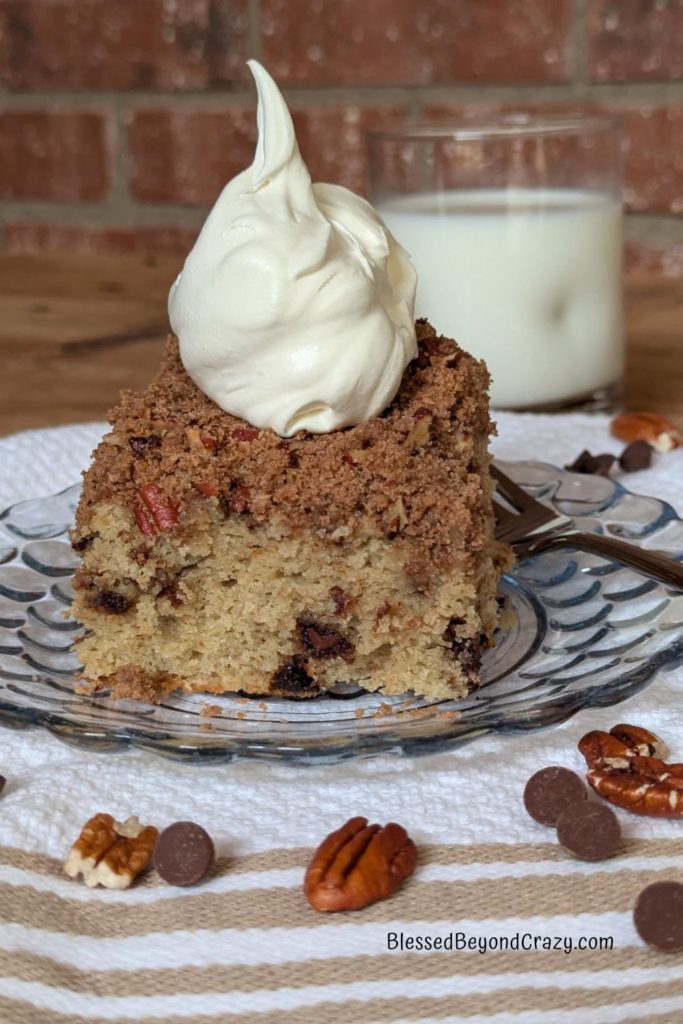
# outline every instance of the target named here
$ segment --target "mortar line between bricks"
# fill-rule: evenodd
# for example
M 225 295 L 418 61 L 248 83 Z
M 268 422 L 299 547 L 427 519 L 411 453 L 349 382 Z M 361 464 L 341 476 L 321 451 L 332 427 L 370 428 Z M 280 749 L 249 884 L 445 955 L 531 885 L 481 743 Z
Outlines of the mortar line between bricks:
M 683 80 L 666 82 L 592 83 L 552 83 L 412 85 L 310 87 L 285 86 L 282 91 L 287 101 L 298 108 L 308 105 L 332 106 L 341 105 L 361 106 L 424 103 L 510 101 L 565 101 L 569 99 L 601 99 L 626 105 L 642 103 L 660 107 L 683 102 Z M 87 111 L 106 114 L 136 108 L 150 108 L 217 111 L 233 108 L 255 107 L 256 99 L 254 90 L 174 93 L 170 92 L 108 91 L 85 93 L 65 91 L 8 93 L 0 95 L 0 109 L 9 111 L 36 110 L 76 112 Z
M 588 69 L 588 0 L 574 0 L 573 27 L 571 35 L 573 51 L 573 76 L 578 96 L 583 94 L 589 82 Z
M 46 223 L 58 226 L 131 227 L 166 227 L 195 228 L 200 227 L 211 206 L 191 206 L 178 203 L 141 203 L 134 200 L 114 203 L 81 202 L 65 203 L 35 200 L 28 201 L 6 200 L 0 204 L 0 224 L 22 222 L 40 224 Z M 626 223 L 636 232 L 646 232 L 652 239 L 656 236 L 663 240 L 683 241 L 683 217 L 665 213 L 647 213 L 634 211 L 626 213 Z
M 200 228 L 211 206 L 190 206 L 177 203 L 138 203 L 133 199 L 103 202 L 61 203 L 47 200 L 5 200 L 0 203 L 0 223 L 6 224 L 20 222 L 61 226 L 128 227 L 165 227 Z

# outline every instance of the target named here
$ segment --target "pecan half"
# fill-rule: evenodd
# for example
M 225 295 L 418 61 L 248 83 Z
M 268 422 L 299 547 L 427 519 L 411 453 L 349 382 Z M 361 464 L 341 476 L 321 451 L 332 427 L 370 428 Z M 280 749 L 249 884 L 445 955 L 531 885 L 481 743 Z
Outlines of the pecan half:
M 316 851 L 307 869 L 304 882 L 304 891 L 309 902 L 317 911 L 330 912 L 358 910 L 393 894 L 414 871 L 417 860 L 416 847 L 403 827 L 395 823 L 369 825 L 366 817 L 355 817 L 325 839 Z
M 681 445 L 681 437 L 675 425 L 665 417 L 657 413 L 633 412 L 616 417 L 611 424 L 611 431 L 614 436 L 628 443 L 633 441 L 640 440 L 646 441 L 657 451 L 662 453 L 667 452 Z
M 72 879 L 82 875 L 88 887 L 101 886 L 112 889 L 127 889 L 134 880 L 149 864 L 158 835 L 158 829 L 152 826 L 143 827 L 136 817 L 129 817 L 124 823 L 118 823 L 110 814 L 98 813 L 86 822 L 78 838 L 74 843 L 64 864 L 64 872 Z
M 587 779 L 592 788 L 608 802 L 639 815 L 661 817 L 683 817 L 683 764 L 668 764 L 659 757 L 666 752 L 662 741 L 654 734 L 640 727 L 622 724 L 616 726 L 608 733 L 600 731 L 589 732 L 579 742 L 579 750 L 585 758 L 588 768 Z

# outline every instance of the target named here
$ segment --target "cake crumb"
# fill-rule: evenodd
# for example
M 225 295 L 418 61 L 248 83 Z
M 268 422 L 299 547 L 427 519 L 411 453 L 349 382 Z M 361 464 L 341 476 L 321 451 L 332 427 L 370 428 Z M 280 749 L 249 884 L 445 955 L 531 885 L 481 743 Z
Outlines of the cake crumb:
M 220 716 L 222 711 L 220 705 L 214 704 L 204 704 L 199 712 L 200 716 L 205 717 L 213 717 Z

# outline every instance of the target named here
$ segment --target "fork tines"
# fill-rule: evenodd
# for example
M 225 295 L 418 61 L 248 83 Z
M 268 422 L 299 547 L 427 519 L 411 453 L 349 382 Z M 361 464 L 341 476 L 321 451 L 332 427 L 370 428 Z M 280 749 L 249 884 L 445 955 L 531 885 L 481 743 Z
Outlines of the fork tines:
M 491 463 L 490 472 L 497 485 L 494 500 L 495 511 L 497 522 L 496 539 L 511 544 L 523 539 L 548 524 L 558 519 L 557 513 L 533 498 L 497 467 Z

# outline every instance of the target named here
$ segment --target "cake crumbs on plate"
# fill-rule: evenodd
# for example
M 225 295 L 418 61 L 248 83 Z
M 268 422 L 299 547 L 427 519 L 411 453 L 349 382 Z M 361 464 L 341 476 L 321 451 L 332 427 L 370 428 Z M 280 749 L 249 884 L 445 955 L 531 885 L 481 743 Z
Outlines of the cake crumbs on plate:
M 203 704 L 203 705 L 199 713 L 201 717 L 213 717 L 220 716 L 222 712 L 221 706 L 216 704 Z

